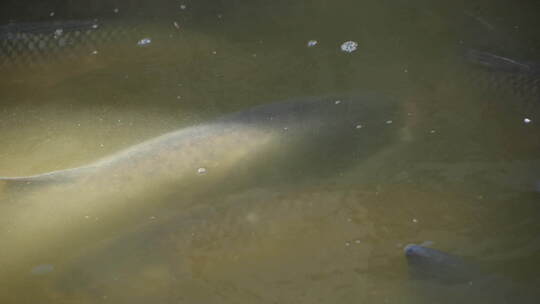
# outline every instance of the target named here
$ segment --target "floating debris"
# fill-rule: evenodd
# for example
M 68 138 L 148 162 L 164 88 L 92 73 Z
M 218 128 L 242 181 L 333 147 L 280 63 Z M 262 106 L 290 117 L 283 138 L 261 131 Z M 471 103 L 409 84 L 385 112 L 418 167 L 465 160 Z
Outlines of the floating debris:
M 307 43 L 307 47 L 313 47 L 317 45 L 318 43 L 318 41 L 316 40 L 309 40 Z
M 56 14 L 55 13 L 53 10 L 52 12 L 50 12 L 49 16 L 52 17 Z
M 174 27 L 178 30 L 180 30 L 180 26 L 178 22 L 174 21 L 173 23 Z
M 392 120 L 388 120 L 384 123 L 388 124 L 392 124 L 394 122 Z
M 181 4 L 180 7 L 181 10 L 185 10 L 186 9 L 186 5 L 185 4 Z
M 525 124 L 528 124 L 532 122 L 533 121 L 529 118 L 524 118 L 523 121 Z
M 359 129 L 363 128 L 363 125 L 359 124 L 357 125 L 355 125 L 357 126 L 354 128 Z
M 92 25 L 93 30 L 94 29 L 96 29 L 100 26 L 97 24 L 98 23 Z
M 54 32 L 54 37 L 55 39 L 62 35 L 63 33 L 63 29 L 59 28 L 60 29 L 56 29 Z
M 207 169 L 203 167 L 197 169 L 197 173 L 201 175 L 204 174 L 208 173 L 207 172 Z
M 335 103 L 336 105 L 341 103 L 341 100 L 336 100 Z
M 138 46 L 145 46 L 151 43 L 151 39 L 149 38 L 144 38 L 140 40 L 137 43 Z
M 113 9 L 114 14 L 115 13 L 119 13 L 119 9 L 118 8 L 114 8 L 116 9 Z
M 354 50 L 355 52 L 358 46 L 358 43 L 354 41 L 345 41 L 341 46 L 341 50 L 348 53 L 352 53 Z

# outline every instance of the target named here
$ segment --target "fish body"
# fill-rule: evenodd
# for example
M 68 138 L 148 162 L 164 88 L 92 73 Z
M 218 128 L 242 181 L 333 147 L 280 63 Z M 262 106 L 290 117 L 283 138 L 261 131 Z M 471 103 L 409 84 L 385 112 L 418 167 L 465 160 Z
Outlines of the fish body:
M 530 292 L 525 292 L 521 286 L 517 286 L 510 278 L 493 273 L 465 258 L 420 245 L 411 244 L 406 246 L 404 250 L 411 278 L 415 284 L 416 292 L 422 295 L 422 300 L 429 304 L 434 302 L 441 303 L 535 303 L 537 298 L 530 296 Z
M 413 279 L 433 280 L 447 284 L 454 284 L 467 283 L 476 279 L 479 273 L 478 269 L 473 265 L 466 262 L 463 258 L 456 256 L 431 248 L 419 245 L 412 244 L 405 247 L 405 254 L 409 267 L 409 271 Z
M 512 100 L 509 104 L 514 105 L 515 109 L 526 117 L 538 117 L 540 101 L 540 64 L 532 62 L 518 60 L 482 51 L 471 49 L 467 49 L 464 56 L 469 65 L 477 68 L 480 74 L 474 73 L 472 82 L 478 85 L 478 87 L 492 91 L 496 95 L 503 98 Z
M 139 37 L 138 28 L 133 25 L 105 22 L 94 20 L 73 20 L 71 21 L 19 23 L 11 23 L 0 26 L 0 69 L 19 67 L 20 68 L 37 67 L 56 62 L 76 61 L 84 58 L 98 55 L 102 47 L 113 42 L 125 41 L 136 47 L 138 40 L 145 37 Z
M 3 249 L 0 253 L 0 282 L 5 279 L 4 274 L 18 275 L 29 272 L 38 265 L 53 265 L 56 270 L 60 264 L 102 240 L 127 232 L 161 214 L 177 213 L 196 204 L 205 195 L 216 195 L 242 187 L 259 186 L 279 180 L 294 181 L 304 175 L 325 173 L 334 174 L 342 172 L 353 159 L 374 153 L 386 144 L 391 143 L 401 125 L 399 106 L 375 95 L 337 100 L 329 98 L 314 98 L 263 105 L 225 116 L 217 120 L 172 132 L 147 141 L 82 167 L 23 177 L 0 177 L 0 239 Z

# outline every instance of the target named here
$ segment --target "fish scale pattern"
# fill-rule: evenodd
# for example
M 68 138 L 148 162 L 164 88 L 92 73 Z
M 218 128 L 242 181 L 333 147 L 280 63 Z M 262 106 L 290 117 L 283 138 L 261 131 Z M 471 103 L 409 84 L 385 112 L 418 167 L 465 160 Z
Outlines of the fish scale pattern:
M 0 68 L 10 66 L 18 66 L 22 67 L 35 66 L 53 61 L 64 60 L 74 60 L 86 55 L 91 56 L 103 45 L 109 42 L 120 40 L 127 38 L 135 29 L 117 26 L 108 26 L 94 21 L 94 22 L 37 23 L 17 24 L 11 24 L 0 26 Z

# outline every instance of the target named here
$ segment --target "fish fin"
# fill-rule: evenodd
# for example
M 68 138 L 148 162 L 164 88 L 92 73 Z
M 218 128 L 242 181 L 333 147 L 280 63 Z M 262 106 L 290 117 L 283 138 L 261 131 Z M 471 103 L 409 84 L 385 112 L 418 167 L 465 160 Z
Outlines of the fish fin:
M 538 67 L 536 64 L 525 62 L 519 61 L 509 58 L 485 52 L 472 49 L 465 50 L 465 58 L 469 61 L 487 68 L 492 69 L 503 71 L 511 72 L 534 73 L 538 71 Z

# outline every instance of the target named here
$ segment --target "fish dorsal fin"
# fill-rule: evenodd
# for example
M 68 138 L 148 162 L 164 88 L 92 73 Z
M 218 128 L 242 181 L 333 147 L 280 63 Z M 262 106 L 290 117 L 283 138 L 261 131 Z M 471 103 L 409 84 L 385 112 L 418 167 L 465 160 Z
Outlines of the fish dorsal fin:
M 533 73 L 538 73 L 538 65 L 526 62 L 519 61 L 509 58 L 485 52 L 470 49 L 466 51 L 465 56 L 469 61 L 475 64 L 491 69 L 502 71 L 510 72 Z

